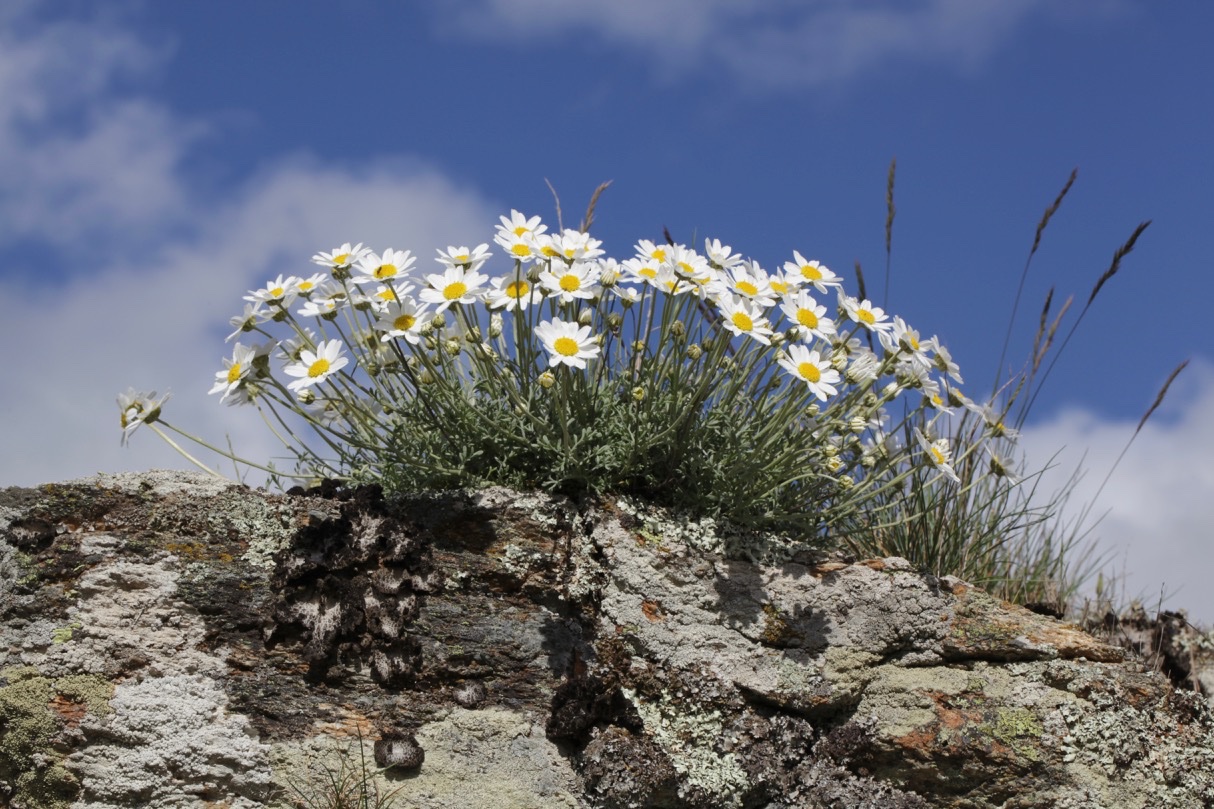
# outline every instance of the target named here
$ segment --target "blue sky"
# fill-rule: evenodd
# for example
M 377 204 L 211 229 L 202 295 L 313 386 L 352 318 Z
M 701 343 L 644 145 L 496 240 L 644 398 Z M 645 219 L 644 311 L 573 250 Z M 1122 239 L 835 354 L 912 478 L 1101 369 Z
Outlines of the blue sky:
M 597 183 L 612 179 L 594 229 L 611 256 L 626 257 L 637 239 L 716 237 L 773 268 L 799 250 L 850 278 L 858 260 L 879 305 L 884 281 L 885 181 L 891 157 L 899 161 L 889 309 L 948 345 L 973 387 L 993 381 L 1013 295 L 1038 219 L 1075 167 L 1080 175 L 1034 259 L 1009 356 L 1018 366 L 1028 350 L 1041 300 L 1052 285 L 1080 307 L 1117 248 L 1143 219 L 1154 222 L 1093 306 L 1038 401 L 1023 442 L 1033 462 L 1084 463 L 1090 471 L 1078 494 L 1093 493 L 1171 369 L 1186 357 L 1193 361 L 1106 487 L 1095 510 L 1109 512 L 1095 532 L 1134 595 L 1178 591 L 1167 603 L 1214 622 L 1214 598 L 1199 574 L 1214 564 L 1208 526 L 1214 524 L 1214 341 L 1203 308 L 1214 292 L 1214 52 L 1207 46 L 1214 6 L 1198 0 L 1163 4 L 1108 0 L 742 1 L 447 0 L 441 3 L 210 2 L 8 3 L 0 16 L 0 237 L 9 259 L 0 269 L 1 334 L 8 356 L 0 450 L 0 485 L 31 484 L 103 471 L 182 465 L 150 433 L 119 449 L 115 394 L 128 386 L 174 392 L 165 417 L 216 439 L 226 434 L 250 455 L 274 452 L 257 421 L 206 396 L 242 295 L 278 274 L 307 272 L 309 255 L 348 240 L 428 254 L 434 247 L 491 240 L 495 217 L 514 208 L 552 220 L 551 180 L 574 222 Z

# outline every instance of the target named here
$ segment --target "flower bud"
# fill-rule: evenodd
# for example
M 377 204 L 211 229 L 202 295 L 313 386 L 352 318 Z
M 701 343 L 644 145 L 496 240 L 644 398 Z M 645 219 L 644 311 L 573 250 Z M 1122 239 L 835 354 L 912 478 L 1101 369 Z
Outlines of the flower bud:
M 489 331 L 489 335 L 491 339 L 495 339 L 501 335 L 503 330 L 503 319 L 501 314 L 493 314 L 491 317 Z
M 429 369 L 424 369 L 419 376 L 419 381 L 425 385 L 429 385 L 437 383 L 438 379 Z
M 852 432 L 856 434 L 862 433 L 867 428 L 867 420 L 861 417 L 852 417 L 848 423 L 848 429 Z
M 539 385 L 545 389 L 550 389 L 555 385 L 556 381 L 555 375 L 550 371 L 542 372 L 538 378 Z
M 610 312 L 607 317 L 607 326 L 614 332 L 618 332 L 622 324 L 623 316 L 617 312 Z
M 579 312 L 577 321 L 580 326 L 590 326 L 593 321 L 593 310 L 589 309 L 584 309 Z
M 438 313 L 430 320 L 432 327 L 436 330 L 440 330 L 446 327 L 447 323 L 444 314 Z
M 640 387 L 634 387 L 631 392 L 632 400 L 639 403 L 645 399 L 646 395 L 644 388 Z
M 449 356 L 458 356 L 461 352 L 462 346 L 459 340 L 454 339 L 446 340 L 443 345 L 444 349 Z
M 470 343 L 480 343 L 482 339 L 481 329 L 477 326 L 473 326 L 465 335 L 465 340 Z
M 671 333 L 677 338 L 681 338 L 685 336 L 686 332 L 686 328 L 682 321 L 676 319 L 671 326 Z
M 821 411 L 819 404 L 813 403 L 805 408 L 805 415 L 810 418 L 816 418 Z
M 316 399 L 316 396 L 314 392 L 308 389 L 303 389 L 297 392 L 297 398 L 300 403 L 306 405 L 310 405 L 314 403 Z
M 699 360 L 703 353 L 703 351 L 698 344 L 691 344 L 686 351 L 688 357 L 693 361 Z
M 641 354 L 645 353 L 646 347 L 646 342 L 639 340 L 633 342 L 631 346 L 634 352 Z
M 770 341 L 773 346 L 778 345 L 784 341 L 785 335 L 781 332 L 774 332 L 770 337 Z

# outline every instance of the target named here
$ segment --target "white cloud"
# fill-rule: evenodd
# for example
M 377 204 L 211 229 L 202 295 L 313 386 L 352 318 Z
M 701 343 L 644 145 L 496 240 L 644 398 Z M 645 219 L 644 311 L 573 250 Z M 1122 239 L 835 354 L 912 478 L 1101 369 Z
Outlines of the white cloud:
M 175 172 L 184 152 L 205 128 L 175 119 L 161 108 L 138 98 L 115 99 L 114 88 L 149 72 L 166 56 L 110 22 L 61 21 L 41 24 L 27 14 L 12 14 L 0 21 L 0 184 L 0 237 L 41 239 L 61 245 L 96 240 L 121 232 L 127 239 L 144 238 L 166 225 L 184 221 L 189 207 Z
M 1157 607 L 1162 590 L 1165 608 L 1188 610 L 1191 619 L 1214 625 L 1214 593 L 1208 578 L 1214 567 L 1214 427 L 1214 365 L 1194 363 L 1177 379 L 1160 409 L 1148 421 L 1096 499 L 1093 514 L 1105 514 L 1093 532 L 1101 549 L 1108 554 L 1110 574 L 1126 577 L 1120 587 L 1127 597 L 1140 597 L 1149 610 Z M 1091 501 L 1135 429 L 1136 421 L 1106 421 L 1085 410 L 1071 410 L 1024 431 L 1020 444 L 1039 469 L 1061 448 L 1050 482 L 1057 484 L 1081 463 L 1086 472 L 1070 504 L 1071 514 Z
M 747 0 L 615 0 L 603 3 L 572 3 L 565 0 L 459 0 L 441 5 L 448 32 L 518 43 L 568 43 L 588 36 L 634 49 L 669 76 L 707 68 L 722 68 L 749 83 L 776 87 L 817 85 L 912 61 L 971 67 L 1012 37 L 1018 29 L 1042 17 L 1102 16 L 1123 8 L 1120 0 L 1084 0 L 1063 10 L 1047 0 L 884 0 L 860 3 L 849 0 L 772 0 L 763 4 Z
M 242 311 L 241 295 L 281 273 L 311 273 L 310 255 L 348 240 L 410 249 L 424 257 L 435 248 L 490 237 L 497 213 L 477 194 L 458 190 L 442 175 L 418 161 L 380 159 L 355 169 L 330 167 L 301 156 L 280 158 L 222 200 L 208 199 L 183 181 L 176 166 L 195 144 L 196 123 L 181 120 L 152 99 L 120 93 L 105 77 L 121 70 L 147 70 L 153 63 L 142 44 L 107 24 L 38 27 L 0 15 L 0 66 L 0 175 L 6 174 L 0 204 L 0 244 L 42 236 L 66 246 L 86 247 L 97 230 L 109 232 L 112 249 L 91 259 L 86 271 L 67 271 L 38 254 L 12 252 L 0 278 L 0 341 L 5 359 L 0 380 L 0 485 L 28 485 L 95 473 L 188 465 L 148 430 L 138 431 L 127 449 L 120 448 L 116 394 L 127 387 L 174 391 L 164 410 L 164 419 L 220 444 L 228 432 L 237 450 L 255 461 L 282 452 L 251 408 L 227 408 L 206 394 L 232 345 L 224 343 L 229 317 Z M 74 86 L 66 101 L 56 97 L 65 75 L 74 71 L 90 79 Z M 60 50 L 76 50 L 61 63 Z

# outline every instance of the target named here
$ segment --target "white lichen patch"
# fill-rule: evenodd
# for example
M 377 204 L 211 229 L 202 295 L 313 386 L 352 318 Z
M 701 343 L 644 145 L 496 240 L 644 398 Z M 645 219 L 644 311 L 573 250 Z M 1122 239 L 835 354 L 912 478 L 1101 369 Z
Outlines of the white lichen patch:
M 741 805 L 741 798 L 750 785 L 747 775 L 733 753 L 718 753 L 715 747 L 721 741 L 724 730 L 724 720 L 719 710 L 695 710 L 691 704 L 665 692 L 656 700 L 648 700 L 629 689 L 623 689 L 623 694 L 636 708 L 644 724 L 645 731 L 667 755 L 675 769 L 687 783 L 703 790 L 717 801 L 714 805 L 722 807 L 736 807 Z
M 745 529 L 712 518 L 663 507 L 625 496 L 619 496 L 615 502 L 620 511 L 636 519 L 641 525 L 635 532 L 641 539 L 659 547 L 682 545 L 701 553 L 746 559 L 755 564 L 780 564 L 806 552 L 815 553 L 815 546 L 776 533 Z
M 267 795 L 270 786 L 268 749 L 257 741 L 244 716 L 226 712 L 227 697 L 214 681 L 197 675 L 174 675 L 118 685 L 109 703 L 112 713 L 103 717 L 87 717 L 81 729 L 92 742 L 68 758 L 68 766 L 80 778 L 84 791 L 76 809 L 107 809 L 137 805 L 169 807 L 200 805 L 199 796 L 211 794 L 233 795 L 240 805 L 253 806 Z

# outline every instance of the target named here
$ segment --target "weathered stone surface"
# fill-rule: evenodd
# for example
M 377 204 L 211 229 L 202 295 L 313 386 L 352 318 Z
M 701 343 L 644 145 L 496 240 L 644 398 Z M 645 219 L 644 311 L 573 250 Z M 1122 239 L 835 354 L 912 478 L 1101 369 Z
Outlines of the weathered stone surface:
M 0 805 L 19 807 L 236 807 L 322 805 L 334 788 L 411 807 L 1008 807 L 1197 807 L 1214 805 L 1214 723 L 1202 696 L 1175 687 L 1118 648 L 1061 622 L 998 601 L 962 582 L 923 575 L 898 558 L 854 563 L 788 550 L 768 538 L 746 551 L 764 564 L 727 559 L 715 552 L 750 540 L 610 503 L 591 505 L 498 489 L 423 494 L 385 502 L 373 489 L 270 496 L 194 475 L 150 472 L 0 492 Z

